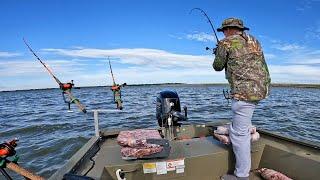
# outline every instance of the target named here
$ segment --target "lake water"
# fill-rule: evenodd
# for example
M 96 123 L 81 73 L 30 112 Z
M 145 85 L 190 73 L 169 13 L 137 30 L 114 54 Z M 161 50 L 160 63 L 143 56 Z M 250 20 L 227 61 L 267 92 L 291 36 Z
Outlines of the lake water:
M 62 101 L 60 89 L 50 89 L 48 90 L 38 90 L 7 92 L 0 92 L 0 141 L 4 142 L 18 136 L 20 140 L 16 150 L 20 157 L 19 164 L 24 167 L 45 177 L 50 177 L 55 171 L 63 166 L 72 155 L 94 135 L 93 113 L 84 114 L 78 111 L 76 105 L 72 106 L 74 113 L 67 113 L 67 107 Z M 130 86 L 124 87 L 122 92 L 124 104 L 124 110 L 120 112 L 114 112 L 100 115 L 101 128 L 119 128 L 123 127 L 132 128 L 157 127 L 157 122 L 155 116 L 155 100 L 159 92 L 163 90 L 174 90 L 178 92 L 182 106 L 187 105 L 189 122 L 199 123 L 210 122 L 223 118 L 230 118 L 231 114 L 230 107 L 221 92 L 225 86 L 207 85 L 181 85 L 177 86 L 151 85 L 149 86 Z M 252 122 L 256 127 L 273 131 L 300 139 L 320 143 L 320 110 L 320 89 L 310 88 L 288 88 L 278 87 L 272 89 L 270 97 L 260 103 L 254 114 Z M 114 109 L 113 96 L 109 88 L 103 87 L 74 89 L 73 93 L 89 110 L 96 109 Z M 0 174 L 0 179 L 4 177 Z

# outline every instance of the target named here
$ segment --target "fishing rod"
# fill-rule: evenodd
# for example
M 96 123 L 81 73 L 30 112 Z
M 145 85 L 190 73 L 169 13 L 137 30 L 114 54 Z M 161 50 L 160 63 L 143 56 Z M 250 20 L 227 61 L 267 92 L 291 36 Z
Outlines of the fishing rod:
M 201 12 L 204 17 L 205 15 L 205 19 L 206 18 L 208 23 L 209 23 L 214 34 L 216 39 L 216 42 L 218 45 L 219 41 L 219 40 L 215 29 L 212 22 L 211 21 L 209 17 L 206 13 L 205 11 L 200 8 L 194 8 L 190 10 L 189 14 L 190 14 L 195 10 L 197 10 Z M 215 52 L 216 48 L 212 48 L 206 47 L 206 50 L 212 50 L 213 54 L 215 54 Z
M 55 80 L 59 85 L 60 86 L 63 84 L 52 72 L 46 65 L 36 54 L 29 45 L 23 37 L 23 40 L 25 44 L 32 53 L 40 62 L 45 68 L 49 73 Z
M 200 8 L 194 8 L 190 10 L 189 14 L 190 14 L 195 10 L 197 10 L 201 12 L 206 18 L 208 23 L 210 24 L 211 28 L 212 29 L 216 39 L 218 45 L 219 41 L 219 38 L 218 40 L 217 34 L 212 22 L 211 21 L 209 17 L 206 13 L 205 11 Z
M 215 29 L 212 22 L 209 17 L 206 13 L 205 11 L 200 8 L 194 8 L 190 10 L 189 14 L 190 14 L 195 10 L 196 10 L 200 11 L 207 20 L 208 24 L 209 23 L 214 34 L 216 39 L 216 43 L 218 44 L 220 40 L 219 39 L 218 37 Z M 231 99 L 230 91 L 223 89 L 223 94 L 229 105 L 229 99 Z M 215 54 L 216 48 L 212 48 L 206 47 L 206 50 L 212 50 L 212 53 Z
M 71 88 L 72 89 L 74 85 L 72 79 L 71 83 L 63 83 L 53 74 L 52 70 L 50 70 L 48 66 L 41 60 L 33 50 L 31 47 L 23 37 L 23 40 L 25 44 L 28 48 L 30 51 L 44 67 L 54 79 L 58 84 L 61 90 L 63 91 L 62 94 L 64 102 L 68 104 L 68 110 L 70 110 L 70 103 L 75 103 L 82 112 L 86 113 L 86 109 L 85 106 L 82 105 L 79 100 L 74 97 L 71 92 Z M 64 94 L 67 94 L 70 100 L 71 101 L 67 101 L 65 98 Z
M 123 109 L 122 102 L 123 102 L 121 98 L 121 87 L 123 87 L 127 84 L 125 83 L 124 83 L 121 85 L 116 84 L 113 73 L 111 63 L 109 58 L 108 56 L 109 66 L 113 82 L 113 84 L 111 88 L 111 89 L 113 92 L 114 101 L 117 105 L 117 109 L 121 110 Z
M 108 56 L 110 70 L 111 72 L 113 83 L 113 85 L 116 85 L 113 73 L 110 60 Z

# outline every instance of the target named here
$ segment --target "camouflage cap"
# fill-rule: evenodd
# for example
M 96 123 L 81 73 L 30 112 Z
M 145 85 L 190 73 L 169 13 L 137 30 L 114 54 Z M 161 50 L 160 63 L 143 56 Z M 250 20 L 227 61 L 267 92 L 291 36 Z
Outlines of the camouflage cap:
M 221 27 L 216 30 L 219 32 L 223 31 L 224 28 L 231 27 L 236 27 L 243 30 L 249 30 L 249 28 L 248 28 L 243 25 L 243 21 L 237 18 L 228 18 L 224 20 Z

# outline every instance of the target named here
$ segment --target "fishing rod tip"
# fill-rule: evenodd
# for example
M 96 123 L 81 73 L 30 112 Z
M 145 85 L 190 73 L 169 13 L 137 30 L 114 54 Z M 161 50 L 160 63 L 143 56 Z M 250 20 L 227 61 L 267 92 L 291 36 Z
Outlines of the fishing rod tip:
M 189 12 L 190 15 L 193 11 L 194 10 L 198 8 L 192 8 Z

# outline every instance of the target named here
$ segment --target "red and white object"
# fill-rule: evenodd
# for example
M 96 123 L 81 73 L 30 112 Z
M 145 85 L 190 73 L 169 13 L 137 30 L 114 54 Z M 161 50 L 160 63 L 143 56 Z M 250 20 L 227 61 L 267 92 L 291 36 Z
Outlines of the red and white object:
M 217 130 L 214 131 L 214 135 L 218 140 L 224 144 L 230 144 L 231 142 L 229 135 L 229 130 L 227 125 L 223 126 L 219 126 L 218 125 Z M 249 130 L 251 134 L 251 141 L 254 142 L 259 140 L 260 136 L 260 134 L 256 131 L 256 127 L 252 126 Z
M 143 129 L 136 129 L 138 130 L 126 131 L 121 131 L 118 136 L 117 139 L 118 144 L 121 146 L 138 147 L 142 147 L 146 145 L 146 139 L 161 139 L 161 137 L 158 131 L 157 130 Z
M 160 152 L 163 150 L 163 147 L 159 145 L 155 144 L 149 144 L 147 143 L 147 139 L 162 139 L 158 131 L 157 130 L 141 129 L 136 129 L 138 130 L 126 131 L 121 131 L 117 137 L 117 141 L 120 146 L 122 146 L 121 151 L 121 155 L 124 157 L 140 158 Z
M 266 168 L 262 168 L 258 170 L 257 170 L 265 180 L 292 180 L 292 179 L 281 173 L 277 171 L 270 169 Z

